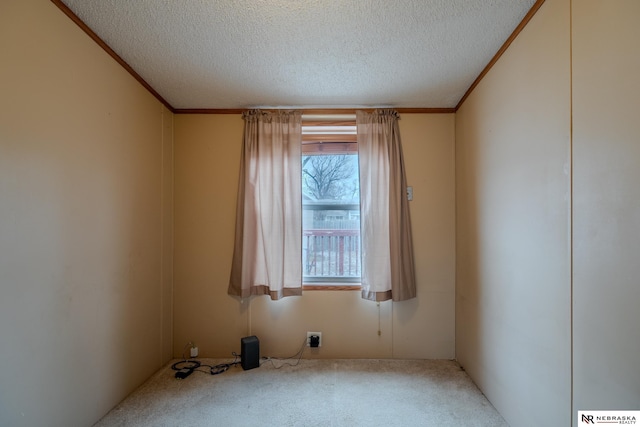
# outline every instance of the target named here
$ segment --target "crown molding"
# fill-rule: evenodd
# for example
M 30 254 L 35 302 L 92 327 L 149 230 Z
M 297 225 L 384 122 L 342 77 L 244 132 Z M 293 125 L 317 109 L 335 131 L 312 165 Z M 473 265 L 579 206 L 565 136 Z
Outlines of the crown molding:
M 72 11 L 60 0 L 50 0 L 56 6 L 77 25 L 145 88 L 159 101 L 174 114 L 241 114 L 248 109 L 176 109 L 168 102 L 90 28 Z M 467 90 L 454 108 L 394 108 L 398 113 L 403 114 L 448 114 L 457 112 L 464 102 L 484 77 L 496 63 L 540 8 L 546 0 L 537 0 L 509 37 Z M 360 109 L 350 108 L 329 108 L 325 109 L 311 108 L 295 108 L 307 114 L 320 114 L 324 115 L 341 114 L 354 114 L 356 110 L 371 111 L 375 108 L 364 108 Z M 394 107 L 379 107 L 383 108 L 392 108 Z
M 546 0 L 537 0 L 536 2 L 522 20 L 509 37 L 494 56 L 485 67 L 483 70 L 474 81 L 460 100 L 454 109 L 456 112 L 480 82 L 505 52 L 511 44 L 517 37 L 540 8 L 545 1 Z
M 76 24 L 108 54 L 130 74 L 144 87 L 159 101 L 172 112 L 175 113 L 175 109 L 150 85 L 127 63 L 92 30 L 72 11 L 60 0 L 50 0 L 56 6 Z

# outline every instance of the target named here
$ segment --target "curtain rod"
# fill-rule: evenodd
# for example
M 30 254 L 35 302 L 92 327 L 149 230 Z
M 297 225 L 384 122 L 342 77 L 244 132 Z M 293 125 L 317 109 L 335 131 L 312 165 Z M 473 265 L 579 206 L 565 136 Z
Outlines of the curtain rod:
M 402 108 L 380 107 L 378 108 L 371 108 L 317 109 L 293 108 L 286 108 L 289 110 L 299 110 L 305 115 L 355 115 L 356 110 L 371 112 L 377 109 L 384 108 L 394 109 L 400 114 L 447 114 L 456 112 L 455 108 Z M 174 114 L 241 114 L 251 109 L 175 109 Z M 266 111 L 278 111 L 278 109 L 269 108 L 271 109 L 262 109 Z

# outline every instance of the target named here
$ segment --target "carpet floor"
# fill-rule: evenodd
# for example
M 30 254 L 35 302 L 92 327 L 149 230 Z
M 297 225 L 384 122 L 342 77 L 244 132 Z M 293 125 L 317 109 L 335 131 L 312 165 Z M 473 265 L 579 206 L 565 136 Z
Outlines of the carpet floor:
M 441 360 L 419 360 L 303 359 L 294 367 L 281 360 L 264 361 L 259 368 L 245 371 L 238 365 L 218 375 L 209 375 L 208 368 L 200 367 L 204 372 L 195 372 L 185 379 L 177 380 L 171 362 L 165 366 L 97 423 L 97 427 L 118 426 L 304 426 L 338 427 L 371 426 L 479 426 L 494 427 L 507 426 L 505 421 L 455 361 Z M 216 359 L 198 359 L 203 364 L 215 365 L 224 361 Z

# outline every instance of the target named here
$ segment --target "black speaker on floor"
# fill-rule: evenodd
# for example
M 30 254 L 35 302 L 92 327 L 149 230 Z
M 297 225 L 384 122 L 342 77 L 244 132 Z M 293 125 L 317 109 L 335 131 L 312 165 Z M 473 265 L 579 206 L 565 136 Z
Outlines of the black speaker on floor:
M 244 370 L 247 370 L 259 367 L 260 366 L 259 361 L 260 357 L 259 350 L 259 339 L 255 336 L 251 336 L 247 337 L 241 338 L 241 365 Z

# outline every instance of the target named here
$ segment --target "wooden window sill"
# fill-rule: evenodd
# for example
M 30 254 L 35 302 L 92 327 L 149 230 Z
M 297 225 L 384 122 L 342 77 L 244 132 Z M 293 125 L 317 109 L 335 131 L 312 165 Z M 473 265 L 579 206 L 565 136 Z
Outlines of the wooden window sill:
M 304 292 L 308 290 L 311 291 L 360 291 L 361 289 L 360 284 L 349 284 L 341 283 L 339 284 L 303 284 L 302 288 Z

